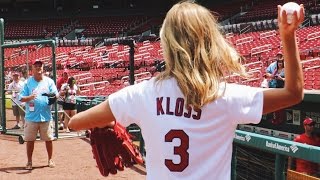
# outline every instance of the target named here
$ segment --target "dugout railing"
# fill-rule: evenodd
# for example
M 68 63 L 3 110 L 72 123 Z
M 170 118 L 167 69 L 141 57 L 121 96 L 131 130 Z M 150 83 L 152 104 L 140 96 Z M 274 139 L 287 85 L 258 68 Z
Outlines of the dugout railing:
M 273 154 L 275 155 L 274 168 L 274 172 L 268 177 L 263 178 L 268 179 L 282 180 L 287 179 L 287 174 L 288 170 L 286 165 L 288 157 L 292 157 L 296 158 L 303 159 L 320 164 L 320 147 L 313 146 L 292 141 L 268 136 L 245 131 L 237 130 L 235 135 L 234 142 L 233 152 L 232 167 L 232 174 L 231 176 L 233 180 L 240 179 L 236 173 L 241 170 L 237 167 L 237 163 L 241 161 L 237 156 L 237 149 L 239 145 L 242 145 L 251 148 L 255 149 L 262 152 Z M 261 179 L 266 174 L 261 174 L 259 178 L 259 174 L 254 175 L 251 170 L 251 176 L 254 177 Z M 248 177 L 247 179 L 256 179 Z
M 286 108 L 277 113 L 278 116 L 280 114 L 282 119 L 279 124 L 274 124 L 272 120 L 276 114 L 272 113 L 263 116 L 261 122 L 255 125 L 253 124 L 243 125 L 239 126 L 234 139 L 232 169 L 232 179 L 241 179 L 252 180 L 256 179 L 263 180 L 263 179 L 270 180 L 281 180 L 285 179 L 292 180 L 297 180 L 318 179 L 317 177 L 311 176 L 293 171 L 288 169 L 288 158 L 291 157 L 305 160 L 316 163 L 320 166 L 320 148 L 318 147 L 294 142 L 293 139 L 298 135 L 304 133 L 303 121 L 305 117 L 310 117 L 316 122 L 314 130 L 315 134 L 320 132 L 320 90 L 305 90 L 304 100 L 300 103 L 291 107 Z M 315 176 L 320 176 L 320 168 Z

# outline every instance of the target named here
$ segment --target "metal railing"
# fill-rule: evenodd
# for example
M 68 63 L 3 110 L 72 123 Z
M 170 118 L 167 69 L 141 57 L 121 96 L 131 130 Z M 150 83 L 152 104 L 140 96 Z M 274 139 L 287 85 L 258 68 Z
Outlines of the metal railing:
M 320 163 L 320 157 L 319 155 L 320 151 L 320 147 L 299 143 L 293 141 L 272 137 L 244 131 L 236 130 L 234 141 L 235 144 L 243 145 L 248 147 L 255 148 L 259 150 L 268 152 L 277 155 L 274 163 L 275 169 L 275 177 L 270 179 L 281 180 L 286 179 L 285 175 L 287 171 L 285 168 L 286 157 L 291 157 L 305 160 L 316 163 Z M 231 179 L 235 180 L 237 176 L 236 165 L 237 161 L 236 160 L 236 156 L 233 156 L 232 167 L 232 177 Z M 236 151 L 236 147 L 232 151 Z

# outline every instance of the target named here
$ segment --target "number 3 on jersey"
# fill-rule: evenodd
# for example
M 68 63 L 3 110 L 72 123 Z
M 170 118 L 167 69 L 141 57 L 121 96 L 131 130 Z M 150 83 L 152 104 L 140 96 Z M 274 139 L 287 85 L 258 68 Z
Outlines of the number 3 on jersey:
M 174 146 L 174 154 L 180 156 L 180 162 L 176 164 L 170 159 L 165 159 L 165 164 L 168 169 L 173 172 L 181 172 L 188 166 L 189 162 L 189 154 L 187 151 L 189 148 L 189 138 L 187 134 L 182 130 L 170 130 L 165 136 L 165 142 L 171 142 L 176 138 L 180 139 L 181 144 L 178 146 Z

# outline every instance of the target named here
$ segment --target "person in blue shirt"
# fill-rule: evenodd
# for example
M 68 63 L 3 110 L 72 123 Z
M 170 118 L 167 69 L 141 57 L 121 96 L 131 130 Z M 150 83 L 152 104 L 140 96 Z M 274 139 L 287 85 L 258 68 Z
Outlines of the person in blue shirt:
M 48 97 L 42 95 L 45 93 L 55 93 L 58 97 L 58 92 L 54 81 L 50 78 L 43 75 L 43 63 L 40 61 L 35 61 L 32 65 L 32 70 L 33 76 L 29 77 L 26 81 L 24 86 L 20 94 L 20 102 L 26 102 L 25 126 L 24 129 L 24 140 L 26 141 L 26 145 L 28 162 L 26 166 L 26 170 L 32 170 L 32 156 L 34 147 L 34 143 L 39 131 L 41 140 L 45 141 L 48 157 L 48 166 L 53 168 L 56 165 L 52 159 L 53 146 L 52 140 L 54 140 L 53 133 L 53 127 L 52 120 L 51 107 L 48 103 Z
M 285 76 L 284 69 L 284 63 L 283 56 L 280 52 L 279 54 L 278 52 L 276 61 L 272 63 L 267 67 L 266 72 L 266 77 L 271 80 L 269 80 L 269 87 L 272 88 L 280 88 L 284 87 Z

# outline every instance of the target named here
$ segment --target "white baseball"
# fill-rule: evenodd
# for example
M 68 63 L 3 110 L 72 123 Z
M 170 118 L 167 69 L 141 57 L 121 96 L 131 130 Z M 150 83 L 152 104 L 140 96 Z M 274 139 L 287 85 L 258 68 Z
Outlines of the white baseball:
M 300 5 L 296 4 L 298 3 L 292 2 L 287 2 L 289 3 L 285 3 L 282 7 L 281 10 L 280 14 L 281 13 L 280 15 L 282 15 L 283 10 L 286 11 L 287 17 L 287 23 L 290 24 L 291 24 L 293 19 L 293 15 L 294 11 L 296 11 L 299 19 L 300 12 L 299 14 L 300 9 Z

